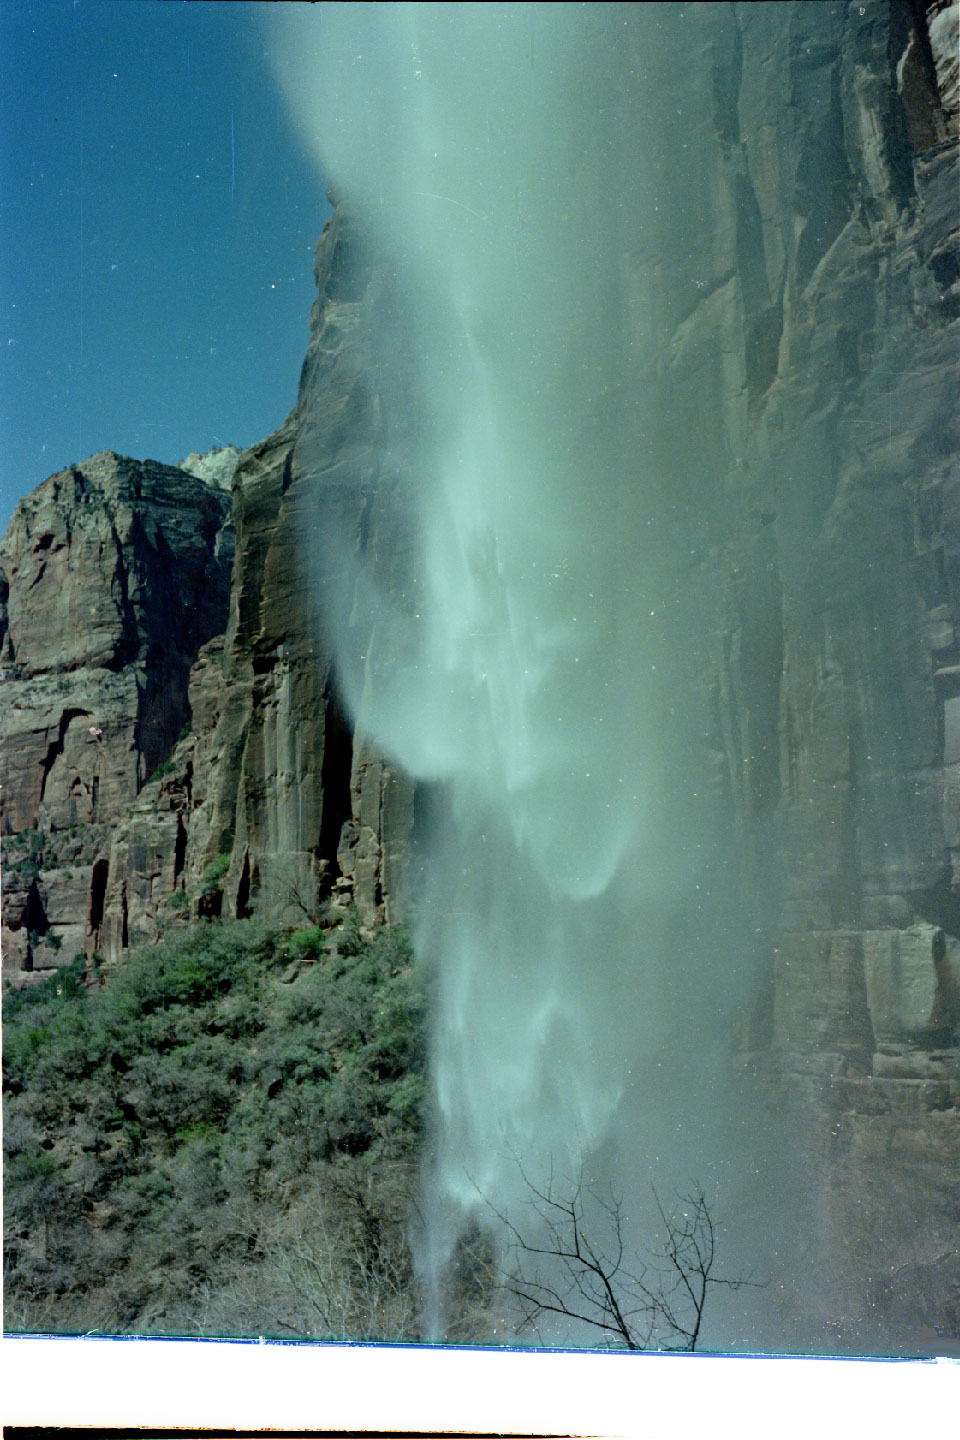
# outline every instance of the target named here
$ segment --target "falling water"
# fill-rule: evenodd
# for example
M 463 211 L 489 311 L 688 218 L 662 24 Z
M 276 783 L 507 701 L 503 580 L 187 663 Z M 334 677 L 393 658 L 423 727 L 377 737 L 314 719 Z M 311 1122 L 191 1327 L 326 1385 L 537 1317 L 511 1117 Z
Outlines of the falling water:
M 386 586 L 361 564 L 343 587 L 337 662 L 357 724 L 418 780 L 438 782 L 415 942 L 439 977 L 432 1060 L 437 1132 L 428 1189 L 427 1276 L 441 1271 L 465 1216 L 487 1201 L 507 1210 L 524 1199 L 518 1161 L 529 1174 L 550 1162 L 568 1171 L 613 1135 L 647 1179 L 682 1125 L 687 1150 L 720 1125 L 717 1097 L 685 1120 L 674 1091 L 679 1030 L 714 1023 L 725 1044 L 738 983 L 703 939 L 703 917 L 689 919 L 709 838 L 678 782 L 689 739 L 674 700 L 673 669 L 683 620 L 676 578 L 678 530 L 671 522 L 671 463 L 641 389 L 624 387 L 651 362 L 641 328 L 623 322 L 625 262 L 661 224 L 663 116 L 645 67 L 663 63 L 663 7 L 554 5 L 325 5 L 313 53 L 301 33 L 277 40 L 285 86 L 308 137 L 404 297 L 380 318 L 379 365 L 413 399 L 414 437 L 400 461 L 415 536 L 407 569 Z

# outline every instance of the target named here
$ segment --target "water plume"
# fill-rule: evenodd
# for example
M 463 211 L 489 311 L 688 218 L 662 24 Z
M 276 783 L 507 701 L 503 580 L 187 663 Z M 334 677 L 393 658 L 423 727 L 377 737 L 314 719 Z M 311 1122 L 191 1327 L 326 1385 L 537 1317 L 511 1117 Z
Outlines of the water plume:
M 633 1179 L 645 1178 L 677 1116 L 658 1066 L 683 1026 L 708 1025 L 718 1046 L 740 995 L 735 977 L 716 975 L 695 893 L 707 837 L 677 787 L 688 739 L 675 698 L 677 544 L 670 520 L 671 457 L 657 444 L 656 418 L 623 376 L 649 360 L 622 321 L 623 258 L 659 220 L 659 150 L 642 141 L 664 125 L 644 76 L 627 87 L 622 49 L 657 55 L 665 7 L 553 5 L 325 5 L 312 49 L 295 17 L 288 35 L 279 16 L 273 42 L 279 71 L 304 135 L 386 268 L 399 276 L 397 301 L 377 318 L 379 383 L 407 396 L 413 418 L 399 466 L 413 541 L 387 585 L 362 561 L 344 560 L 334 627 L 337 669 L 356 723 L 417 779 L 437 783 L 416 925 L 416 948 L 437 968 L 437 998 L 432 1053 L 435 1129 L 423 1271 L 439 1275 L 464 1217 L 486 1197 L 505 1208 L 524 1199 L 517 1157 L 529 1172 L 548 1160 L 575 1166 L 613 1133 L 618 1108 L 629 1102 Z

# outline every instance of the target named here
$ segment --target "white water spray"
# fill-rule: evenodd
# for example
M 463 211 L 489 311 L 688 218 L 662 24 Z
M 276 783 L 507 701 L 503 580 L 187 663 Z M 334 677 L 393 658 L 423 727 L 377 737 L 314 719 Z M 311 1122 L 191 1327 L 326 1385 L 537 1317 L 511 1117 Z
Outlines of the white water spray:
M 361 566 L 344 583 L 336 665 L 358 725 L 415 777 L 442 783 L 443 813 L 434 816 L 415 942 L 439 973 L 432 1065 L 437 1127 L 425 1271 L 439 1274 L 465 1214 L 485 1197 L 506 1208 L 524 1197 L 517 1164 L 572 1166 L 602 1142 L 629 1086 L 643 1094 L 646 1118 L 660 1108 L 654 1059 L 676 1028 L 677 971 L 690 966 L 669 935 L 671 899 L 690 876 L 697 840 L 683 831 L 665 777 L 675 770 L 679 718 L 671 712 L 669 583 L 674 543 L 661 519 L 670 471 L 622 384 L 641 364 L 621 317 L 625 258 L 656 221 L 657 187 L 640 138 L 658 127 L 641 82 L 626 92 L 624 45 L 642 54 L 646 7 L 559 5 L 325 5 L 313 51 L 300 28 L 275 36 L 280 73 L 304 133 L 380 256 L 400 274 L 406 302 L 382 317 L 380 365 L 404 370 L 394 388 L 415 395 L 414 440 L 401 480 L 411 500 L 414 539 L 408 572 L 387 591 Z

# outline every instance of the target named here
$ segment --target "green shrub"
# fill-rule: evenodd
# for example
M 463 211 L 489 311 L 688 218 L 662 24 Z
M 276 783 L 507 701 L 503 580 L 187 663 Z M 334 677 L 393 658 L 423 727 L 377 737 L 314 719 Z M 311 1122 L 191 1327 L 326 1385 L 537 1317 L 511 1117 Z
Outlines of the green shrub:
M 135 1174 L 125 1178 L 116 1188 L 115 1197 L 122 1218 L 141 1222 L 151 1216 L 155 1220 L 167 1207 L 175 1194 L 173 1184 L 165 1174 L 159 1171 L 151 1171 L 143 1174 Z
M 363 951 L 365 943 L 362 936 L 359 918 L 354 907 L 350 906 L 336 934 L 336 947 L 339 954 L 346 956 L 354 956 L 359 954 Z
M 327 932 L 319 926 L 313 926 L 295 931 L 290 935 L 286 943 L 288 951 L 292 959 L 301 960 L 317 959 L 326 949 L 327 937 Z
M 158 764 L 146 783 L 153 783 L 175 772 L 177 767 L 175 763 L 172 759 L 168 759 Z
M 229 869 L 231 861 L 230 853 L 220 853 L 202 872 L 200 884 L 200 895 L 206 895 L 219 888 L 219 884 Z
M 29 1153 L 22 1153 L 13 1158 L 9 1163 L 8 1179 L 13 1181 L 31 1179 L 47 1179 L 60 1173 L 63 1168 L 62 1162 L 43 1150 Z
M 402 1126 L 417 1132 L 420 1125 L 425 1103 L 425 1086 L 423 1076 L 419 1074 L 407 1074 L 402 1076 L 393 1088 L 386 1107 L 393 1118 Z

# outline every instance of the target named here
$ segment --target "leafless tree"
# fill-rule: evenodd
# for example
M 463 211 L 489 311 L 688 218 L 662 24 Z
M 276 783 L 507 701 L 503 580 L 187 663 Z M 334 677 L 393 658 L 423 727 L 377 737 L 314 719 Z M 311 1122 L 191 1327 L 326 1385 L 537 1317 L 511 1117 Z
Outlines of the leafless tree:
M 276 1288 L 276 1299 L 285 1302 L 287 1308 L 276 1312 L 277 1329 L 290 1333 L 315 1334 L 342 1340 L 408 1338 L 417 1326 L 406 1256 L 391 1245 L 373 1246 L 361 1229 L 341 1219 L 332 1220 L 322 1199 L 318 1199 L 315 1223 L 295 1236 L 265 1237 L 264 1249 L 268 1268 Z
M 419 1338 L 417 1294 L 405 1232 L 403 1208 L 408 1180 L 403 1166 L 388 1167 L 391 1174 L 371 1177 L 361 1161 L 339 1167 L 317 1166 L 292 1202 L 267 1215 L 263 1207 L 240 1203 L 236 1208 L 236 1232 L 250 1236 L 252 1256 L 237 1263 L 233 1275 L 219 1288 L 212 1288 L 201 1311 L 200 1333 L 254 1332 L 338 1340 L 406 1340 Z
M 728 1277 L 716 1273 L 718 1230 L 707 1199 L 699 1184 L 692 1184 L 668 1214 L 654 1189 L 654 1198 L 665 1236 L 661 1248 L 647 1257 L 627 1251 L 622 1200 L 607 1190 L 584 1183 L 582 1168 L 572 1185 L 558 1183 L 551 1172 L 545 1184 L 538 1186 L 521 1168 L 535 1219 L 525 1231 L 502 1211 L 490 1205 L 509 1235 L 512 1267 L 504 1271 L 505 1288 L 518 1302 L 522 1317 L 520 1329 L 529 1328 L 542 1340 L 541 1328 L 555 1317 L 599 1333 L 604 1344 L 638 1350 L 695 1351 L 700 1340 L 705 1308 L 712 1291 L 719 1287 L 735 1290 L 758 1283 L 742 1276 Z
M 317 924 L 325 908 L 318 897 L 319 877 L 305 875 L 299 865 L 287 862 L 282 869 L 279 865 L 270 873 L 269 887 L 273 900 L 280 901 L 285 908 L 304 922 L 311 925 Z

